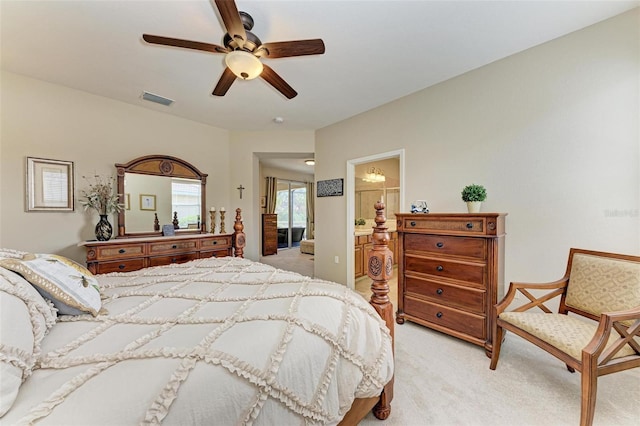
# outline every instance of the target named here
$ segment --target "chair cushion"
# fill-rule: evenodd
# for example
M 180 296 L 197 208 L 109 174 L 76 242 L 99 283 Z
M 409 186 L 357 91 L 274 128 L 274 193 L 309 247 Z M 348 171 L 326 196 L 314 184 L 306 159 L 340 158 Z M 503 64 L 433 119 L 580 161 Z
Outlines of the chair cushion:
M 581 353 L 596 333 L 598 323 L 562 314 L 555 314 L 524 312 L 504 312 L 499 315 L 500 319 L 530 333 L 567 354 L 573 358 L 580 361 L 582 357 Z M 635 354 L 634 350 L 627 343 L 613 358 L 617 358 Z M 616 333 L 612 333 L 607 344 L 607 348 L 614 343 L 620 336 Z
M 604 312 L 627 310 L 640 305 L 640 263 L 621 259 L 608 258 L 576 252 L 573 257 L 569 283 L 565 303 L 569 306 L 599 316 Z M 624 323 L 629 326 L 632 321 Z

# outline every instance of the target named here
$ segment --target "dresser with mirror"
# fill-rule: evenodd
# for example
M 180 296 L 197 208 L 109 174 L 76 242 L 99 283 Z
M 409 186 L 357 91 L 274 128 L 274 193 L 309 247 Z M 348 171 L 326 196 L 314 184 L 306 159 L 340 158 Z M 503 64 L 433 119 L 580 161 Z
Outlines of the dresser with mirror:
M 107 241 L 86 241 L 79 244 L 87 249 L 87 267 L 92 273 L 127 272 L 153 266 L 184 262 L 200 258 L 210 257 L 233 256 L 234 246 L 234 233 L 222 234 L 207 233 L 206 185 L 207 174 L 202 173 L 193 165 L 179 158 L 163 155 L 150 155 L 137 158 L 127 163 L 115 165 L 117 173 L 117 190 L 124 208 L 118 215 L 117 238 Z

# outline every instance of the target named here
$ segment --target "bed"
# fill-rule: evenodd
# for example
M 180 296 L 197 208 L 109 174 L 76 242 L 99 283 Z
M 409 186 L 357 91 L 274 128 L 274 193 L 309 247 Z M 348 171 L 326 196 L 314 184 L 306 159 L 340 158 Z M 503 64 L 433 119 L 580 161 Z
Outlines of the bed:
M 64 258 L 7 251 L 0 252 L 0 290 L 1 322 L 0 363 L 2 378 L 0 424 L 106 425 L 151 424 L 287 425 L 302 424 L 355 424 L 375 405 L 374 414 L 383 419 L 389 415 L 393 380 L 393 359 L 392 310 L 385 292 L 388 256 L 382 212 L 379 234 L 371 254 L 372 304 L 342 285 L 300 275 L 238 257 L 209 258 L 128 272 L 91 276 Z M 33 288 L 41 289 L 43 278 L 34 279 L 35 266 L 27 272 L 23 269 L 28 262 L 72 268 L 80 290 L 90 293 L 94 286 L 99 287 L 100 306 L 92 305 L 84 311 L 61 315 L 60 311 L 79 309 L 74 300 L 57 300 L 55 305 Z M 236 223 L 236 240 L 244 244 L 243 228 Z

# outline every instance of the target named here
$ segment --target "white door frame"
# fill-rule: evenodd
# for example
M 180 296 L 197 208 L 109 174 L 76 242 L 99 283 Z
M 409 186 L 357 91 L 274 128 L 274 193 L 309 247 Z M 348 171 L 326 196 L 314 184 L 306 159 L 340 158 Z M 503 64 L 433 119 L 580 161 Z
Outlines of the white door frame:
M 355 227 L 354 223 L 355 217 L 355 166 L 364 163 L 392 158 L 399 158 L 399 179 L 400 189 L 399 191 L 400 211 L 404 205 L 404 184 L 405 178 L 404 174 L 405 156 L 405 149 L 391 151 L 354 159 L 347 161 L 346 180 L 345 190 L 346 196 L 346 216 L 347 220 L 346 257 L 346 262 L 347 284 L 349 288 L 355 289 L 355 273 L 354 258 L 355 236 L 354 238 Z M 395 217 L 391 218 L 387 217 L 387 224 L 391 221 L 395 221 Z

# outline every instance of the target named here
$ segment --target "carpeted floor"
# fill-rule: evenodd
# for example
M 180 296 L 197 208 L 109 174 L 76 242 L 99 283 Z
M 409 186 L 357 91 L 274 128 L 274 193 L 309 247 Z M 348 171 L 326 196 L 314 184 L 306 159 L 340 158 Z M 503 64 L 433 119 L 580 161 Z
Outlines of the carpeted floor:
M 489 369 L 489 361 L 482 348 L 412 323 L 395 326 L 395 381 L 391 415 L 384 423 L 369 414 L 360 426 L 445 426 L 454 425 L 477 426 L 535 426 L 578 425 L 580 416 L 580 375 L 569 373 L 564 364 L 540 349 L 509 333 L 503 343 L 499 362 L 495 372 Z M 594 426 L 628 426 L 640 424 L 640 368 L 600 377 L 598 381 L 598 390 Z
M 263 256 L 260 258 L 260 262 L 273 266 L 279 269 L 293 271 L 306 276 L 313 277 L 314 271 L 314 256 L 309 254 L 301 253 L 299 246 L 287 249 L 278 249 L 277 254 L 268 256 Z
M 406 321 L 403 325 L 395 324 L 395 384 L 391 415 L 386 421 L 380 421 L 370 413 L 360 426 L 515 426 L 575 426 L 579 424 L 580 412 L 580 375 L 569 373 L 564 364 L 545 352 L 509 333 L 503 345 L 499 362 L 496 371 L 489 370 L 490 359 L 486 357 L 483 348 Z M 594 426 L 634 426 L 640 424 L 640 368 L 600 377 L 598 381 L 598 390 Z M 298 248 L 278 251 L 278 255 L 262 257 L 261 262 L 313 277 L 313 255 L 301 254 Z M 356 281 L 356 291 L 368 299 L 370 295 L 370 280 L 364 276 Z M 395 277 L 390 284 L 390 297 L 395 307 L 397 298 L 397 281 Z

